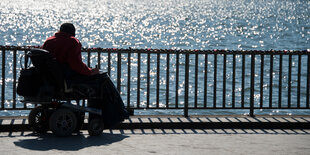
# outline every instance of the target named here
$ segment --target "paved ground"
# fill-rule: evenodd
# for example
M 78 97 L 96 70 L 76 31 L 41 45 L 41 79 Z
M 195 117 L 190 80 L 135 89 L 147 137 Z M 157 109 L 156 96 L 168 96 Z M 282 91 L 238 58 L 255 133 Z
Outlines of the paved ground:
M 258 116 L 254 118 L 243 116 L 200 116 L 185 118 L 181 116 L 133 116 L 115 129 L 111 130 L 105 130 L 101 136 L 95 137 L 90 137 L 85 129 L 81 134 L 68 137 L 56 137 L 51 133 L 38 135 L 30 132 L 27 119 L 24 117 L 0 117 L 0 155 L 12 154 L 25 155 L 29 154 L 33 155 L 38 154 L 75 154 L 85 154 L 100 155 L 104 154 L 113 155 L 115 154 L 120 155 L 124 154 L 128 155 L 167 154 L 201 155 L 226 154 L 232 155 L 239 154 L 250 155 L 261 154 L 265 155 L 274 154 L 293 155 L 297 154 L 306 155 L 310 154 L 310 116 Z M 85 120 L 86 125 L 88 120 Z
M 301 129 L 310 129 L 310 116 L 257 116 L 253 118 L 246 116 L 192 116 L 187 118 L 182 116 L 132 116 L 131 118 L 125 121 L 118 126 L 114 127 L 117 129 L 169 129 L 228 129 L 234 128 L 235 129 Z M 0 132 L 19 131 L 29 131 L 29 129 L 27 117 L 0 117 Z M 84 129 L 86 129 L 87 123 L 87 118 L 85 121 Z
M 206 154 L 255 154 L 286 154 L 284 155 L 298 154 L 305 155 L 310 154 L 310 130 L 288 129 L 201 129 L 136 129 L 132 130 L 105 130 L 101 136 L 95 137 L 90 137 L 85 130 L 81 134 L 63 138 L 57 137 L 50 133 L 39 135 L 34 134 L 30 132 L 4 132 L 0 133 L 0 155 L 12 154 L 25 155 L 29 154 L 33 155 L 38 154 L 92 154 L 94 155 L 99 154 L 135 155 L 160 154 L 183 154 L 187 155 Z

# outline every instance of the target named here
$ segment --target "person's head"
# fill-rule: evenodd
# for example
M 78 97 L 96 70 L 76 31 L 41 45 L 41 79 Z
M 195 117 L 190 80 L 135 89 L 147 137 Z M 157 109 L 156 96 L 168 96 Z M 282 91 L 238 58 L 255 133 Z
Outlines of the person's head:
M 73 24 L 71 23 L 65 23 L 63 24 L 62 24 L 60 28 L 60 32 L 64 32 L 70 34 L 71 36 L 75 36 L 75 28 Z

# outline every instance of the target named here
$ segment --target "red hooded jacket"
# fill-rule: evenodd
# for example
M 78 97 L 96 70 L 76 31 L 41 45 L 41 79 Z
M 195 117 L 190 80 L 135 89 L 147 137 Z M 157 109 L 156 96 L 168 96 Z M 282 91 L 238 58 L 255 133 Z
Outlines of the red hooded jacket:
M 42 48 L 52 53 L 59 62 L 69 65 L 74 71 L 83 75 L 91 75 L 91 69 L 84 63 L 83 63 L 81 55 L 81 48 L 82 46 L 78 39 L 72 36 L 67 33 L 62 32 L 58 32 L 53 36 L 48 38 L 43 45 Z

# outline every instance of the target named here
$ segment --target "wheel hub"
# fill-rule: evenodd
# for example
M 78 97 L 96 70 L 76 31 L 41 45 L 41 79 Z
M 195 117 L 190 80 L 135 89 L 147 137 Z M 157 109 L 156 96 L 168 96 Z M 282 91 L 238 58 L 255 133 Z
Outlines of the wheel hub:
M 67 127 L 68 125 L 67 121 L 63 120 L 61 123 L 62 128 L 63 127 Z

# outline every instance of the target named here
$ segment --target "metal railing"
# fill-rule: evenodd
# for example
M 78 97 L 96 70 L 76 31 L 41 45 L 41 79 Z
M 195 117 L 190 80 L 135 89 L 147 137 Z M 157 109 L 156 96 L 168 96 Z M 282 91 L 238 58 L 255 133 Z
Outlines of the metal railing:
M 184 115 L 188 117 L 190 109 L 249 109 L 249 116 L 254 116 L 254 109 L 310 109 L 309 95 L 310 81 L 310 51 L 244 51 L 210 50 L 169 50 L 147 49 L 119 49 L 85 48 L 81 50 L 83 58 L 88 66 L 99 66 L 102 70 L 107 71 L 116 85 L 127 107 L 131 109 L 179 109 L 184 110 Z M 31 109 L 31 106 L 20 102 L 20 98 L 16 93 L 17 80 L 19 72 L 21 68 L 18 63 L 26 65 L 22 56 L 33 47 L 0 46 L 2 70 L 1 71 L 1 101 L 0 110 L 22 110 Z

